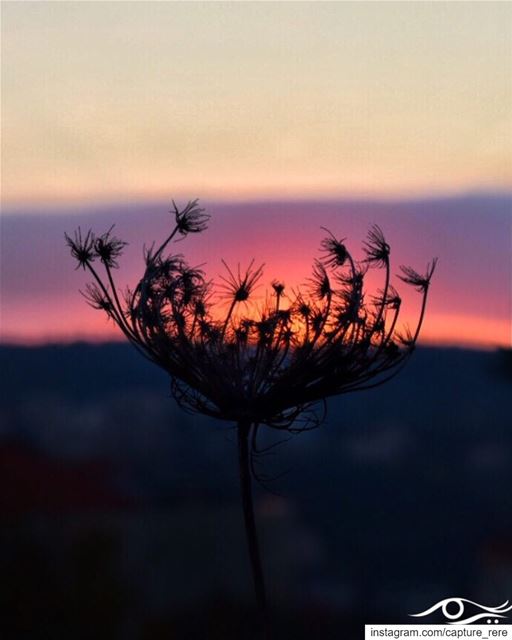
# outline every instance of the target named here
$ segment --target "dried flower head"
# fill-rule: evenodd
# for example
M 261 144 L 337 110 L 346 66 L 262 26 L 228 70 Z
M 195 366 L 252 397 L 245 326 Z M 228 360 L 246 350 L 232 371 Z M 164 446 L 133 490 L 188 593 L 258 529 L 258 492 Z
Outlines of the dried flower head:
M 173 211 L 175 218 L 178 232 L 184 236 L 190 233 L 198 233 L 203 231 L 207 228 L 207 224 L 210 217 L 203 208 L 200 208 L 197 199 L 189 202 L 181 211 L 173 200 Z
M 183 408 L 237 424 L 244 513 L 258 601 L 262 609 L 265 597 L 252 508 L 250 469 L 261 482 L 253 463 L 261 452 L 257 436 L 262 425 L 293 433 L 318 427 L 325 414 L 325 399 L 331 396 L 374 387 L 392 378 L 403 366 L 415 347 L 424 317 L 429 286 L 437 262 L 433 259 L 422 276 L 409 267 L 403 267 L 399 278 L 422 294 L 421 310 L 415 330 L 397 330 L 402 300 L 390 281 L 390 249 L 379 226 L 372 227 L 363 246 L 365 259 L 356 261 L 343 241 L 328 231 L 321 244 L 322 257 L 313 263 L 312 275 L 300 290 L 284 297 L 284 284 L 278 280 L 271 281 L 273 293 L 262 303 L 253 295 L 263 276 L 263 265 L 255 268 L 253 259 L 245 270 L 232 271 L 223 261 L 227 273 L 217 288 L 207 281 L 201 267 L 191 267 L 182 255 L 166 250 L 175 237 L 204 231 L 209 217 L 194 199 L 180 210 L 173 202 L 176 224 L 162 244 L 145 251 L 145 270 L 135 288 L 120 296 L 111 273 L 126 244 L 111 235 L 112 229 L 97 238 L 89 231 L 83 238 L 80 230 L 65 239 L 78 266 L 88 270 L 94 281 L 84 294 L 91 305 L 106 312 L 128 339 L 142 354 L 170 374 L 172 393 Z M 375 295 L 367 295 L 364 278 L 370 266 L 383 270 L 383 285 Z M 102 277 L 93 261 L 98 257 L 106 273 Z
M 263 265 L 256 267 L 253 259 L 246 269 L 233 271 L 223 262 L 226 272 L 216 290 L 206 280 L 202 268 L 189 266 L 182 255 L 164 251 L 176 234 L 197 233 L 205 228 L 208 217 L 194 200 L 180 211 L 175 204 L 176 226 L 161 246 L 147 251 L 145 272 L 133 292 L 121 300 L 109 271 L 123 252 L 125 243 L 111 235 L 112 229 L 96 238 L 90 230 L 84 238 L 79 229 L 72 240 L 66 236 L 73 258 L 94 276 L 95 285 L 87 289 L 86 296 L 93 306 L 105 310 L 137 348 L 170 373 L 178 400 L 183 407 L 222 419 L 268 425 L 278 429 L 310 428 L 319 422 L 311 411 L 315 404 L 329 396 L 375 385 L 398 370 L 415 346 L 425 309 L 424 303 L 416 332 L 409 335 L 395 333 L 402 300 L 390 282 L 389 247 L 380 228 L 373 226 L 364 244 L 365 260 L 356 261 L 343 242 L 328 231 L 321 245 L 324 257 L 314 261 L 312 275 L 301 292 L 291 295 L 288 306 L 284 306 L 284 284 L 278 280 L 271 281 L 274 301 L 269 296 L 263 306 L 256 304 L 253 295 L 263 276 Z M 436 263 L 434 259 L 422 276 L 409 267 L 402 267 L 401 279 L 423 293 L 424 302 Z M 384 270 L 384 287 L 366 301 L 365 276 L 369 264 Z M 92 263 L 97 256 L 109 274 L 104 284 Z
M 316 259 L 313 265 L 312 277 L 308 280 L 310 287 L 310 292 L 315 299 L 322 300 L 330 298 L 333 292 L 329 275 L 325 266 L 320 260 Z
M 321 249 L 324 253 L 323 260 L 324 264 L 328 267 L 334 268 L 343 266 L 348 258 L 348 253 L 344 244 L 344 238 L 339 240 L 327 229 L 323 227 L 320 227 L 328 233 L 328 236 L 321 241 Z
M 114 225 L 112 227 L 105 233 L 97 237 L 94 243 L 94 249 L 98 257 L 105 266 L 109 268 L 118 268 L 117 258 L 121 256 L 127 243 L 111 235 Z
M 379 266 L 381 266 L 388 261 L 390 252 L 390 246 L 385 240 L 383 233 L 379 226 L 375 225 L 370 229 L 366 242 L 362 245 L 367 256 L 367 262 Z
M 281 282 L 277 280 L 273 280 L 271 284 L 272 288 L 274 291 L 275 295 L 278 299 L 282 297 L 284 293 L 285 287 L 284 283 Z
M 398 276 L 402 281 L 415 287 L 418 292 L 426 292 L 429 288 L 431 279 L 437 263 L 437 259 L 433 259 L 427 266 L 424 275 L 419 275 L 413 268 L 406 266 L 401 266 L 400 268 L 403 274 Z
M 86 286 L 85 292 L 81 292 L 87 302 L 92 308 L 105 311 L 111 318 L 112 315 L 113 308 L 109 299 L 108 294 L 103 292 L 97 284 L 93 283 L 88 283 Z
M 73 238 L 66 234 L 65 235 L 65 239 L 67 244 L 70 249 L 72 257 L 77 261 L 77 269 L 81 267 L 84 269 L 95 259 L 95 252 L 94 248 L 95 242 L 95 236 L 90 229 L 83 238 L 80 226 L 74 233 Z
M 223 283 L 220 287 L 223 290 L 225 298 L 236 303 L 241 302 L 246 302 L 250 297 L 263 274 L 263 270 L 264 264 L 254 269 L 254 258 L 245 271 L 242 273 L 239 264 L 235 275 L 223 259 L 222 263 L 228 273 L 228 277 L 220 276 Z

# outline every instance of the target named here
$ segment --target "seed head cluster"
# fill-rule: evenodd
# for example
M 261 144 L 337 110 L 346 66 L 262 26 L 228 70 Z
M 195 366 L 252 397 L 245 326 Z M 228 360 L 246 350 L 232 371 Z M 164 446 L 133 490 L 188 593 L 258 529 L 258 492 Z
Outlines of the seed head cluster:
M 182 209 L 173 203 L 174 228 L 162 244 L 145 252 L 145 270 L 138 284 L 121 296 L 113 276 L 126 243 L 115 237 L 111 229 L 98 237 L 90 230 L 84 236 L 80 230 L 65 239 L 78 266 L 88 271 L 92 278 L 84 293 L 90 305 L 107 313 L 131 343 L 145 356 L 165 370 L 171 376 L 173 393 L 181 407 L 217 418 L 295 432 L 313 428 L 321 422 L 326 397 L 368 388 L 385 382 L 399 371 L 413 351 L 422 325 L 430 283 L 437 262 L 433 260 L 421 275 L 409 267 L 401 267 L 399 278 L 422 294 L 421 310 L 415 330 L 397 330 L 402 300 L 391 282 L 390 249 L 380 228 L 376 225 L 371 228 L 363 245 L 364 258 L 356 262 L 345 243 L 327 230 L 309 279 L 299 289 L 289 291 L 282 280 L 273 280 L 263 304 L 256 303 L 255 292 L 261 285 L 263 266 L 251 261 L 247 268 L 232 269 L 224 263 L 226 274 L 217 285 L 208 280 L 202 268 L 191 266 L 182 255 L 171 251 L 172 240 L 206 230 L 209 215 L 192 200 Z M 371 268 L 382 271 L 382 288 L 370 296 L 365 289 L 365 276 Z

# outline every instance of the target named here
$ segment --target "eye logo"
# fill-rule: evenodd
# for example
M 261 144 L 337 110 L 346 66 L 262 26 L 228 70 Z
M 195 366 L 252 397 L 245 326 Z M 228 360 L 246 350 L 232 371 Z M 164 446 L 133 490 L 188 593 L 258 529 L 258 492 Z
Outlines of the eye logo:
M 486 624 L 499 623 L 499 619 L 509 617 L 503 614 L 512 610 L 512 605 L 509 606 L 508 600 L 501 605 L 494 607 L 485 606 L 463 598 L 448 598 L 437 603 L 428 609 L 420 613 L 414 614 L 409 614 L 413 617 L 425 617 L 440 609 L 449 624 L 456 625 L 464 625 L 473 623 L 485 619 Z M 465 618 L 465 604 L 473 605 L 478 608 L 480 612 Z M 448 607 L 453 604 L 457 607 L 457 611 L 449 611 Z

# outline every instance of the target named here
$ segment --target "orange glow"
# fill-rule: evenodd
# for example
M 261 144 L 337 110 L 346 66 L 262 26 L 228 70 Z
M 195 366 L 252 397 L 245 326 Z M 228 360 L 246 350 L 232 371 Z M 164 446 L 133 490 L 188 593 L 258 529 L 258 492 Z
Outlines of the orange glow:
M 119 329 L 100 312 L 89 307 L 80 295 L 72 290 L 65 303 L 66 315 L 63 319 L 60 307 L 34 305 L 34 301 L 20 303 L 16 305 L 16 310 L 3 314 L 1 341 L 5 343 L 34 345 L 55 342 L 71 343 L 77 341 L 103 342 L 125 340 Z M 418 345 L 450 345 L 489 349 L 501 346 L 512 346 L 512 322 L 504 320 L 475 315 L 447 314 L 427 308 L 427 312 Z M 401 291 L 404 295 L 402 328 L 406 322 L 412 329 L 416 325 L 420 295 L 401 287 Z M 258 311 L 265 299 L 265 287 L 261 286 L 258 292 L 255 306 L 244 309 L 241 306 L 237 313 L 249 317 L 258 317 Z M 286 281 L 292 283 L 293 270 L 289 270 Z
M 473 316 L 432 314 L 427 318 L 420 343 L 436 345 L 456 345 L 492 349 L 502 346 L 512 347 L 512 323 L 506 321 L 489 318 Z
M 4 343 L 34 345 L 56 342 L 69 343 L 77 341 L 103 342 L 108 341 L 126 341 L 120 331 L 100 313 L 91 309 L 76 308 L 68 315 L 66 324 L 53 325 L 54 329 L 48 329 L 47 323 L 43 328 L 37 319 L 24 318 L 17 323 L 16 330 L 3 331 L 2 339 Z M 491 349 L 501 346 L 512 346 L 512 331 L 511 324 L 504 321 L 490 319 L 482 317 L 472 317 L 452 315 L 428 314 L 419 341 L 419 345 L 462 346 L 482 349 Z M 88 318 L 84 327 L 84 316 Z
M 203 265 L 207 277 L 220 285 L 219 276 L 226 275 L 221 258 L 235 271 L 239 262 L 242 272 L 254 257 L 256 266 L 265 263 L 263 276 L 250 299 L 258 309 L 276 301 L 270 284 L 275 278 L 287 286 L 280 308 L 287 308 L 297 291 L 306 292 L 313 262 L 318 257 L 323 225 L 343 239 L 356 261 L 365 257 L 360 246 L 371 224 L 379 223 L 391 247 L 392 281 L 403 300 L 398 329 L 406 322 L 413 331 L 420 311 L 421 295 L 396 278 L 400 264 L 410 265 L 421 272 L 434 256 L 439 256 L 439 264 L 433 278 L 419 344 L 439 344 L 489 348 L 511 345 L 511 302 L 510 273 L 506 267 L 510 255 L 508 201 L 485 200 L 474 203 L 467 199 L 460 201 L 424 201 L 418 214 L 415 203 L 399 205 L 332 202 L 211 203 L 206 205 L 212 216 L 207 231 L 173 245 L 172 250 L 183 254 L 190 265 Z M 12 215 L 3 218 L 2 285 L 0 340 L 5 343 L 36 343 L 83 340 L 102 341 L 123 339 L 117 328 L 100 312 L 89 307 L 79 292 L 91 278 L 81 270 L 76 270 L 63 240 L 63 232 L 91 226 L 100 234 L 115 221 L 118 235 L 129 242 L 115 277 L 120 290 L 136 284 L 143 272 L 142 247 L 167 236 L 171 223 L 165 203 L 149 203 L 126 210 L 119 204 L 98 212 L 93 208 L 26 219 Z M 372 268 L 365 277 L 366 301 L 384 285 L 384 273 Z M 249 314 L 242 303 L 236 313 Z M 218 315 L 226 313 L 224 303 Z

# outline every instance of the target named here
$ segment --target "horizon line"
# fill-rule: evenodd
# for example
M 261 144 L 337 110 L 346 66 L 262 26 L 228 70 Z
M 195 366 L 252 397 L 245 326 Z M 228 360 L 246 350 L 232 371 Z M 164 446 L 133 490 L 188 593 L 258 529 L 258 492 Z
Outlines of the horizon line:
M 91 336 L 81 336 L 77 335 L 69 338 L 64 337 L 60 338 L 43 337 L 39 338 L 25 338 L 12 336 L 0 338 L 0 349 L 5 348 L 16 348 L 35 349 L 47 347 L 70 347 L 78 345 L 83 345 L 97 347 L 112 345 L 124 345 L 127 347 L 134 348 L 131 344 L 121 337 L 104 338 Z M 512 345 L 470 342 L 466 341 L 454 342 L 448 339 L 442 340 L 425 339 L 415 347 L 415 350 L 424 348 L 433 349 L 457 349 L 471 351 L 486 352 L 512 351 Z
M 424 191 L 401 193 L 345 193 L 322 195 L 307 194 L 297 195 L 284 194 L 240 195 L 221 195 L 207 194 L 197 196 L 198 200 L 209 203 L 232 205 L 242 204 L 246 205 L 288 203 L 317 204 L 330 203 L 400 204 L 470 199 L 512 199 L 512 187 L 508 188 L 445 190 L 432 192 Z M 78 211 L 93 206 L 107 207 L 119 205 L 126 206 L 130 205 L 167 203 L 179 199 L 188 200 L 196 198 L 182 195 L 147 194 L 135 193 L 131 195 L 120 194 L 107 196 L 95 195 L 85 198 L 80 196 L 55 200 L 37 198 L 10 202 L 2 198 L 1 202 L 2 216 L 16 215 L 36 206 L 47 214 L 49 208 L 56 209 L 51 215 L 59 215 L 66 212 L 62 210 L 69 208 Z

